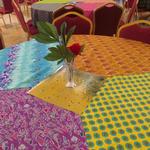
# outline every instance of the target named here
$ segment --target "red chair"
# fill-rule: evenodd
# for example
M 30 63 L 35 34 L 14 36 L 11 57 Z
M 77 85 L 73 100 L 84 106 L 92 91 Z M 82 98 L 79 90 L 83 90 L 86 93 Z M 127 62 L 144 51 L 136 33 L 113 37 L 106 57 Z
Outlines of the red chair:
M 132 7 L 134 0 L 125 0 L 124 3 L 124 7 L 127 8 L 132 8 Z
M 5 46 L 3 38 L 1 28 L 0 30 L 0 50 L 4 48 Z
M 38 0 L 23 0 L 25 1 L 26 9 L 27 7 L 27 12 L 29 12 L 29 7 L 28 6 L 33 4 L 34 3 L 40 1 Z
M 29 5 L 31 5 L 36 2 L 40 0 L 25 0 L 25 2 Z
M 20 6 L 20 8 L 23 4 L 24 8 L 25 11 L 25 0 L 17 0 L 17 2 Z
M 60 27 L 63 22 L 66 22 L 67 24 L 68 29 L 69 29 L 74 26 L 76 26 L 76 28 L 74 34 L 92 34 L 93 29 L 93 25 L 91 20 L 84 16 L 76 12 L 70 12 L 66 13 L 58 17 L 53 20 L 53 23 L 57 28 L 60 34 Z
M 135 0 L 125 0 L 124 7 L 128 9 L 133 7 L 133 6 L 135 2 Z M 138 1 L 140 0 L 137 0 L 136 2 L 138 5 Z
M 138 13 L 137 3 L 138 5 L 138 0 L 128 0 L 125 5 L 125 9 L 123 10 L 125 10 L 120 20 L 119 26 L 123 25 L 127 23 L 131 22 L 134 17 L 138 17 L 137 11 Z
M 94 15 L 94 21 L 93 21 L 95 26 L 94 29 L 94 34 L 99 35 L 103 35 L 112 36 L 117 33 L 116 32 L 118 27 L 118 26 L 120 18 L 121 18 L 122 12 L 123 11 L 122 8 L 114 3 L 108 3 L 103 6 L 95 10 Z
M 9 19 L 11 24 L 11 18 L 10 14 L 13 12 L 12 1 L 13 0 L 2 0 L 3 3 L 3 7 L 0 8 L 0 13 L 2 16 L 3 21 L 6 26 L 3 16 L 3 15 L 8 14 L 9 14 Z
M 131 3 L 132 5 L 131 5 L 131 9 L 127 18 L 127 23 L 131 22 L 132 18 L 134 17 L 134 15 L 138 16 L 137 13 L 138 12 L 138 7 L 137 8 L 138 0 L 132 0 L 133 2 Z M 131 4 L 129 3 L 129 4 Z M 130 6 L 130 5 L 129 6 Z
M 24 30 L 24 33 L 25 31 L 28 35 L 27 39 L 29 40 L 31 36 L 37 34 L 38 32 L 37 28 L 32 24 L 32 20 L 30 20 L 26 22 L 25 23 L 24 17 L 21 11 L 19 4 L 18 5 L 17 0 L 12 0 L 12 5 L 15 13 L 17 17 L 17 18 L 21 25 L 23 30 Z
M 24 0 L 18 0 L 18 3 L 24 3 Z
M 73 4 L 68 4 L 56 10 L 53 14 L 53 19 L 54 19 L 68 12 L 76 12 L 83 15 L 84 13 L 82 9 L 78 7 Z
M 150 45 L 150 21 L 143 20 L 140 20 L 130 23 L 124 25 L 120 27 L 117 33 L 117 37 L 121 37 L 134 40 L 141 41 L 147 43 L 149 43 Z

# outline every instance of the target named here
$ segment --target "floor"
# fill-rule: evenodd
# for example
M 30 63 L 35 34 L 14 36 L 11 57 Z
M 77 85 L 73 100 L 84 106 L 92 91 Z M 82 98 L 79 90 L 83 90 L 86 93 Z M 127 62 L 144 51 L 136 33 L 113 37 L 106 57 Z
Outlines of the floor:
M 5 23 L 6 21 L 6 27 L 4 24 L 1 18 L 0 21 L 0 29 L 2 30 L 2 34 L 4 39 L 5 45 L 5 47 L 8 47 L 15 44 L 26 41 L 27 40 L 27 36 L 25 32 L 22 29 L 15 15 L 16 14 L 11 14 L 11 17 L 12 23 L 10 23 L 9 17 L 8 15 L 4 15 Z M 25 20 L 29 20 L 31 17 L 30 18 L 31 14 L 30 13 L 26 13 L 28 12 L 23 8 L 25 7 L 22 7 L 23 15 L 24 13 Z

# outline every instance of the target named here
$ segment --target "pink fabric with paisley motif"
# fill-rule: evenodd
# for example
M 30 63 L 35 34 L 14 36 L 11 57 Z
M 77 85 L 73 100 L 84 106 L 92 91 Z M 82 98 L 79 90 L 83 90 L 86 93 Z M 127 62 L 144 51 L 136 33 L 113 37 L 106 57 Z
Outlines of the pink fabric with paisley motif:
M 72 112 L 62 109 L 51 104 L 45 102 L 35 97 L 28 95 L 27 92 L 30 89 L 15 89 L 6 91 L 0 90 L 0 141 L 1 141 L 0 145 L 0 149 L 12 149 L 23 150 L 21 149 L 28 150 L 65 150 L 88 150 L 87 146 L 83 128 L 82 127 L 80 117 Z

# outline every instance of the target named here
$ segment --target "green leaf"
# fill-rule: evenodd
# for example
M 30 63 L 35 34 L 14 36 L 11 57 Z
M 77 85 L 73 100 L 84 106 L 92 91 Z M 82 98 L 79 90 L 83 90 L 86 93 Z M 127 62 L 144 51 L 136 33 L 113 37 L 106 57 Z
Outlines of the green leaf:
M 46 30 L 42 27 L 45 25 L 45 22 L 39 21 L 40 22 L 36 22 L 38 23 L 36 24 L 39 32 L 44 34 L 49 35 L 47 31 L 44 31 Z
M 49 61 L 54 61 L 58 60 L 58 64 L 62 62 L 65 59 L 70 62 L 75 57 L 73 53 L 67 48 L 67 43 L 71 37 L 74 32 L 76 27 L 74 25 L 67 33 L 67 23 L 65 22 L 61 25 L 61 29 L 60 30 L 61 34 L 59 38 L 59 36 L 57 30 L 55 26 L 47 22 L 39 22 L 38 21 L 37 26 L 39 30 L 39 34 L 32 37 L 34 38 L 38 41 L 42 43 L 51 43 L 58 42 L 58 45 L 55 47 L 53 47 L 49 48 L 50 53 L 46 56 L 44 58 Z
M 55 61 L 61 59 L 61 56 L 53 53 L 50 53 L 44 57 L 46 60 L 51 61 Z
M 65 45 L 57 45 L 57 48 L 61 54 L 63 58 L 65 58 L 69 56 L 70 55 L 71 55 L 67 48 L 66 49 Z
M 51 47 L 47 49 L 50 51 L 53 49 L 56 50 L 58 49 L 55 47 Z
M 60 29 L 62 41 L 64 45 L 66 45 L 65 34 L 66 36 L 67 23 L 65 22 L 64 21 L 61 25 Z
M 56 63 L 59 64 L 65 60 L 63 58 L 61 59 Z
M 56 41 L 59 41 L 59 35 L 57 31 L 57 29 L 54 25 L 47 22 L 46 21 L 47 29 L 51 29 L 51 32 L 54 38 L 58 40 Z
M 59 45 L 57 46 L 59 53 L 60 51 L 60 53 L 63 59 L 64 57 L 65 59 L 65 54 L 66 56 L 65 51 L 65 47 L 63 45 Z
M 49 37 L 48 36 L 41 33 L 38 34 L 32 37 L 35 39 L 39 42 L 42 43 L 53 43 L 58 42 L 54 39 Z
M 66 45 L 74 32 L 76 28 L 76 26 L 74 26 L 71 28 L 70 29 L 67 34 Z
M 60 51 L 60 50 L 55 47 L 51 47 L 53 48 L 49 48 L 49 49 L 51 52 L 52 53 L 55 55 L 56 55 L 60 57 L 62 57 L 62 55 Z
M 52 37 L 58 41 L 59 40 L 59 36 L 57 30 L 55 26 L 47 22 L 41 22 L 41 21 L 37 23 L 37 25 L 39 32 L 44 34 L 47 35 L 51 36 Z

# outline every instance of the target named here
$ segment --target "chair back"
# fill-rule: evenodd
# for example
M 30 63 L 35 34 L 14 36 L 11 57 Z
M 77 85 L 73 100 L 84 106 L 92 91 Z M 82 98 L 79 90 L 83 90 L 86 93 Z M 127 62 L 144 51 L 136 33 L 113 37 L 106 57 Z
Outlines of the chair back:
M 5 12 L 10 13 L 14 12 L 13 11 L 12 2 L 12 0 L 2 0 L 3 2 L 3 6 L 5 10 Z
M 84 13 L 82 9 L 78 7 L 73 4 L 68 4 L 56 10 L 53 14 L 53 19 L 54 19 L 68 12 L 73 12 L 71 11 L 76 12 L 80 14 L 83 14 Z
M 130 5 L 131 7 L 129 8 L 131 8 L 129 12 L 129 15 L 127 17 L 127 22 L 126 23 L 132 22 L 131 21 L 132 17 L 134 16 L 137 8 L 138 0 L 132 0 L 132 4 L 131 2 L 132 5 Z
M 108 3 L 103 6 L 99 8 L 94 11 L 94 21 L 93 21 L 95 26 L 94 29 L 94 34 L 98 35 L 102 35 L 113 36 L 113 34 L 115 34 L 117 30 L 120 18 L 121 18 L 122 12 L 123 11 L 122 8 L 114 3 Z
M 24 17 L 20 8 L 19 3 L 18 5 L 17 0 L 12 0 L 12 4 L 13 8 L 18 20 L 20 23 L 22 27 L 25 32 L 28 32 L 28 28 L 24 19 Z
M 40 1 L 38 0 L 25 0 L 26 4 L 31 5 L 36 2 Z
M 70 12 L 66 13 L 58 17 L 53 20 L 53 23 L 57 28 L 60 34 L 60 27 L 63 22 L 66 22 L 67 24 L 68 29 L 69 29 L 74 26 L 76 26 L 75 33 L 73 34 L 92 34 L 93 29 L 93 25 L 91 20 L 88 18 L 84 16 L 83 15 L 76 12 Z
M 18 0 L 18 3 L 23 3 L 25 1 L 23 0 Z
M 117 37 L 120 37 L 134 40 L 141 41 L 147 43 L 149 43 L 150 45 L 150 21 L 143 20 L 140 20 L 130 23 L 124 25 L 120 27 L 117 33 Z
M 126 1 L 123 14 L 120 20 L 119 26 L 121 26 L 132 21 L 133 18 L 138 10 L 136 9 L 138 9 L 137 6 L 139 0 L 129 0 L 127 1 Z
M 126 9 L 127 7 L 128 9 L 133 7 L 133 6 L 135 2 L 136 1 L 137 4 L 139 0 L 131 0 L 126 0 L 124 5 Z

